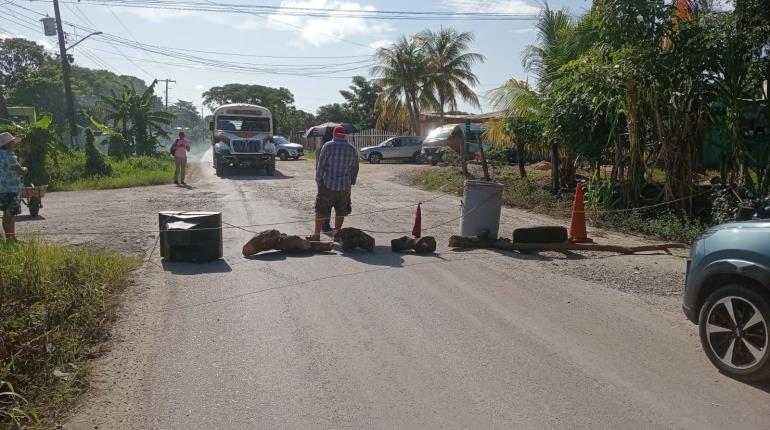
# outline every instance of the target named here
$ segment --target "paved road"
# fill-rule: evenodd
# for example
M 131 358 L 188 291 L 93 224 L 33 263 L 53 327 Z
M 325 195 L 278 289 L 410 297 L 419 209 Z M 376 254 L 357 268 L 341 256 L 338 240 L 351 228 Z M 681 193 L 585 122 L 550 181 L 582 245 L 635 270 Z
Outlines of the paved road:
M 378 234 L 376 252 L 303 256 L 272 255 L 244 260 L 239 250 L 251 234 L 230 228 L 225 231 L 225 259 L 206 265 L 170 264 L 145 270 L 134 293 L 129 291 L 124 319 L 117 327 L 114 351 L 96 365 L 96 388 L 85 407 L 70 421 L 68 428 L 224 429 L 317 428 L 501 428 L 629 429 L 644 428 L 757 429 L 770 427 L 770 388 L 737 383 L 715 372 L 699 349 L 695 330 L 678 311 L 678 298 L 633 293 L 633 268 L 684 267 L 682 258 L 663 256 L 601 258 L 594 254 L 573 262 L 558 255 L 523 255 L 485 251 L 451 252 L 444 248 L 435 256 L 395 255 L 386 247 L 394 234 Z M 245 177 L 217 179 L 205 165 L 191 190 L 170 189 L 169 193 L 201 193 L 212 198 L 206 208 L 219 207 L 231 224 L 287 223 L 276 227 L 288 233 L 308 233 L 309 223 L 290 223 L 310 216 L 314 191 L 312 161 L 281 163 L 277 178 Z M 436 196 L 398 184 L 393 178 L 402 166 L 365 166 L 353 196 L 357 213 L 401 206 Z M 349 218 L 349 224 L 381 231 L 410 231 L 413 212 L 412 208 Z M 442 197 L 423 206 L 425 226 L 458 216 L 457 197 Z M 544 218 L 506 209 L 503 229 L 542 222 Z M 614 274 L 615 282 L 598 282 L 569 273 L 582 267 Z M 455 222 L 432 231 L 442 244 L 457 227 Z M 611 241 L 634 240 L 610 235 Z

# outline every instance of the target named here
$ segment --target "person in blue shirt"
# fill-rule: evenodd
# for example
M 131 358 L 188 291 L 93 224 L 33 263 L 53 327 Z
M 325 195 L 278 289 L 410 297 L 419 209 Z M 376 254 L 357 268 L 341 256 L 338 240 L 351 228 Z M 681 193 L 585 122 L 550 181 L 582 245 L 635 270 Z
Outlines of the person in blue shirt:
M 2 225 L 6 241 L 16 241 L 15 228 L 15 217 L 21 213 L 20 195 L 22 187 L 21 177 L 25 175 L 29 170 L 25 167 L 20 166 L 13 153 L 19 140 L 10 133 L 4 132 L 0 134 L 0 210 L 3 214 Z

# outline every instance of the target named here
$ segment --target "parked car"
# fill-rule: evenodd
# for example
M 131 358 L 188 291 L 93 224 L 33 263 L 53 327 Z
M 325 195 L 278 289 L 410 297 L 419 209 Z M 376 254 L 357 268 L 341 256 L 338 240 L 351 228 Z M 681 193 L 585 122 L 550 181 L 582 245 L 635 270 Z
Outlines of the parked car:
M 458 123 L 444 125 L 436 128 L 424 139 L 421 157 L 424 161 L 429 162 L 434 165 L 443 159 L 445 151 L 449 148 L 448 140 L 456 126 L 459 127 L 463 134 L 465 141 L 481 141 L 485 128 L 483 124 L 474 123 L 470 124 L 470 134 L 466 136 L 466 124 Z M 471 160 L 475 157 L 475 153 L 479 151 L 478 144 L 466 144 L 465 150 L 467 159 Z M 484 147 L 486 149 L 492 147 L 486 143 Z M 461 147 L 454 150 L 458 151 L 462 149 Z
M 276 146 L 276 154 L 281 161 L 285 161 L 291 158 L 296 160 L 304 155 L 304 149 L 302 145 L 296 143 L 292 143 L 286 138 L 282 136 L 274 136 L 274 142 Z
M 362 148 L 359 152 L 361 160 L 367 160 L 373 164 L 377 164 L 384 160 L 406 160 L 414 162 L 419 162 L 421 156 L 423 137 L 410 137 L 404 136 L 402 137 L 394 137 L 387 140 L 376 146 Z
M 770 223 L 767 219 L 723 224 L 709 229 L 693 244 L 687 270 L 686 287 L 683 302 L 683 309 L 688 319 L 699 326 L 700 339 L 706 356 L 722 372 L 737 379 L 748 381 L 770 379 L 770 241 Z

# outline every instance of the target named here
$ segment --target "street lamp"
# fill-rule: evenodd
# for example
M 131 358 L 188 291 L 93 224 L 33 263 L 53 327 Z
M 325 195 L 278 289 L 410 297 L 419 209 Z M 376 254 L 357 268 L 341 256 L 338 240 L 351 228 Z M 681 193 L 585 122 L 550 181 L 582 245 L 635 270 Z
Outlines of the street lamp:
M 89 34 L 82 38 L 81 39 L 70 46 L 65 48 L 65 52 L 73 48 L 88 38 L 95 35 L 100 35 L 104 33 L 100 31 L 98 31 Z

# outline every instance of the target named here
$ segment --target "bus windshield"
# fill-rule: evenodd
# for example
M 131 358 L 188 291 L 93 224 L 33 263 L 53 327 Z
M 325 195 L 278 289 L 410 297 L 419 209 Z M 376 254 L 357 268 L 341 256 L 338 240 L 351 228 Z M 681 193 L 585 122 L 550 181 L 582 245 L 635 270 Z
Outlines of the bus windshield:
M 241 116 L 223 115 L 217 117 L 217 129 L 225 131 L 246 131 L 264 133 L 269 133 L 271 129 L 270 119 L 263 117 L 249 117 Z

